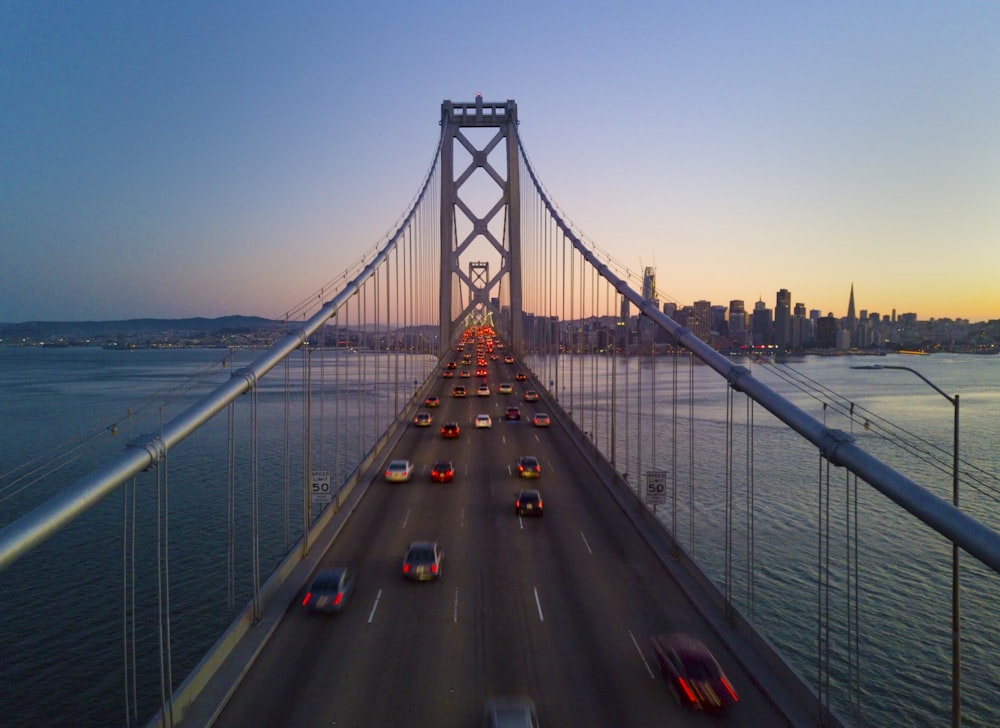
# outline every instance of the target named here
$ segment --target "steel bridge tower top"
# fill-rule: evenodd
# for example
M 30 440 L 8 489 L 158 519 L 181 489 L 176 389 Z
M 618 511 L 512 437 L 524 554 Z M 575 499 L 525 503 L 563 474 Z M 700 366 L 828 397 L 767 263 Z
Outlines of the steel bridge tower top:
M 490 318 L 498 324 L 498 332 L 519 355 L 522 342 L 522 317 L 519 165 L 516 103 L 512 100 L 500 103 L 485 102 L 479 94 L 474 103 L 457 103 L 447 100 L 442 103 L 441 188 L 441 235 L 439 327 L 439 352 L 442 356 L 455 343 L 468 320 Z M 486 205 L 486 211 L 479 215 L 485 190 L 467 184 L 475 176 L 491 180 L 499 189 L 499 199 Z M 472 128 L 496 129 L 481 147 L 473 143 L 483 139 L 464 132 Z M 465 150 L 471 158 L 467 166 L 456 174 L 455 149 Z M 473 245 L 479 260 L 463 266 Z M 481 259 L 488 256 L 499 262 L 490 278 L 490 263 Z M 490 156 L 505 141 L 505 156 Z M 467 295 L 461 295 L 461 286 L 467 288 Z

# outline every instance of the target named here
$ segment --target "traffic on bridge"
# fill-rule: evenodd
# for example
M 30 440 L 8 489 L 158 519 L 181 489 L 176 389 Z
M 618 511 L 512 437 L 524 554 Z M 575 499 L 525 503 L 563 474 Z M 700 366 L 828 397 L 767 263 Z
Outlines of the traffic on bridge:
M 536 418 L 555 409 L 543 398 L 533 401 L 534 384 L 488 329 L 469 331 L 420 408 L 420 414 L 389 454 L 318 571 L 344 567 L 357 575 L 337 614 L 316 613 L 307 607 L 308 586 L 288 606 L 287 615 L 215 724 L 221 726 L 389 726 L 476 725 L 493 699 L 517 696 L 535 708 L 538 723 L 522 725 L 641 726 L 699 723 L 707 712 L 726 725 L 776 726 L 788 723 L 687 601 L 653 550 L 629 524 L 621 507 L 577 453 L 578 443 L 561 427 Z M 687 634 L 708 646 L 723 671 L 713 678 L 712 663 L 679 651 L 657 657 L 651 639 L 662 634 Z M 436 542 L 443 555 L 425 584 L 408 580 L 403 558 L 413 542 Z M 470 391 L 486 384 L 490 394 L 454 396 L 463 372 L 472 372 Z M 432 468 L 441 461 L 454 463 L 454 479 L 443 483 L 432 480 Z M 541 497 L 529 510 L 515 508 L 519 493 L 537 490 Z M 536 458 L 541 470 L 518 472 L 520 458 Z M 386 468 L 399 460 L 412 466 L 401 479 Z M 446 422 L 458 423 L 458 437 L 443 437 Z M 674 661 L 688 672 L 666 679 Z M 474 426 L 481 415 L 490 415 L 492 427 Z

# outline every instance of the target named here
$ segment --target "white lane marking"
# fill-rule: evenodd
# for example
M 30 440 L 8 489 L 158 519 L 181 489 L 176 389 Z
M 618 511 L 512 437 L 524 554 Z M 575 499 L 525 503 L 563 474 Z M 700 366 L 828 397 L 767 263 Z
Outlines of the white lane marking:
M 457 624 L 458 618 L 459 596 L 459 590 L 457 587 L 455 590 L 455 594 L 453 612 L 453 622 Z
M 411 509 L 408 509 L 404 517 L 403 524 L 402 522 L 402 527 L 405 528 L 408 522 L 408 520 L 410 515 Z
M 589 554 L 593 555 L 592 549 L 591 548 L 583 532 L 581 531 L 580 530 L 580 534 L 586 548 Z
M 537 610 L 539 615 L 540 621 L 544 622 L 544 618 L 537 589 L 536 587 L 533 587 Z
M 375 613 L 377 609 L 382 593 L 382 589 L 379 589 L 372 608 L 368 619 L 368 623 L 371 624 L 374 618 Z
M 465 511 L 464 506 L 461 511 L 460 522 L 460 528 L 464 528 L 464 523 Z
M 629 635 L 647 671 L 651 678 L 655 679 L 655 676 L 649 665 L 638 644 L 631 630 L 629 630 Z

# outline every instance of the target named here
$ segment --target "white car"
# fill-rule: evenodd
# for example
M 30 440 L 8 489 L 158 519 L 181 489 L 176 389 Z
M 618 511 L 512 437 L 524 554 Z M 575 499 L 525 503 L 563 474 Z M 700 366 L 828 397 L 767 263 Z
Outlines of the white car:
M 492 420 L 490 414 L 480 414 L 476 416 L 475 423 L 475 428 L 492 428 Z
M 414 467 L 413 463 L 407 460 L 394 460 L 389 463 L 384 474 L 386 482 L 409 482 Z
M 490 396 L 490 390 L 489 386 L 485 384 L 480 384 L 477 389 L 477 396 Z

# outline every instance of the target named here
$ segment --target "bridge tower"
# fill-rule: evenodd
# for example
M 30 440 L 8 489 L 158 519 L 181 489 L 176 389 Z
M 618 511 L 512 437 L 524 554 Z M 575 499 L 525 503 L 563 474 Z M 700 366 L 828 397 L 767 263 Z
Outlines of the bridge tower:
M 519 162 L 516 103 L 512 100 L 500 103 L 485 102 L 478 94 L 474 103 L 457 103 L 447 100 L 442 103 L 441 192 L 441 235 L 439 325 L 439 353 L 443 355 L 451 348 L 469 321 L 492 319 L 501 337 L 520 355 L 522 340 L 522 317 Z M 478 214 L 483 196 L 490 192 L 468 184 L 479 170 L 499 188 L 498 199 L 488 204 L 485 213 Z M 470 261 L 467 273 L 462 264 L 474 246 L 477 254 L 484 249 L 497 265 L 491 278 L 489 261 Z M 495 134 L 480 147 L 473 142 L 483 139 L 465 131 L 474 128 L 496 129 Z M 499 170 L 489 157 L 501 142 L 505 143 L 504 169 Z M 471 158 L 467 166 L 456 174 L 455 149 L 466 151 Z M 469 294 L 460 295 L 463 285 Z

